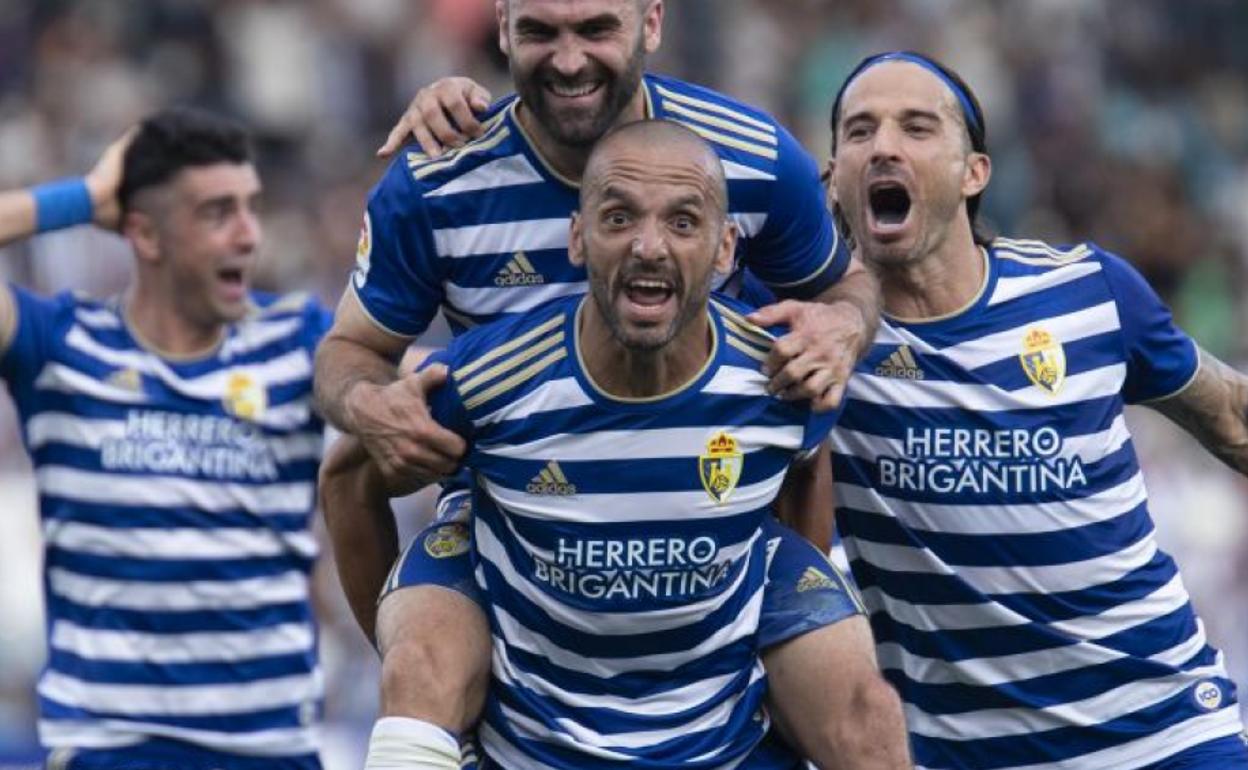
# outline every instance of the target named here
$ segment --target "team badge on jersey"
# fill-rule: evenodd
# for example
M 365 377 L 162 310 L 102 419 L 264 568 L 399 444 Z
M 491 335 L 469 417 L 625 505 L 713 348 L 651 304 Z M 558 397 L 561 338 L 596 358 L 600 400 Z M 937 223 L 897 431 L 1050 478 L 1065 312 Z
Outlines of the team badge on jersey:
M 134 368 L 126 367 L 112 372 L 106 379 L 107 384 L 129 392 L 136 393 L 142 392 L 142 379 L 140 373 Z
M 457 523 L 440 526 L 426 536 L 423 544 L 426 551 L 431 557 L 439 559 L 450 558 L 464 554 L 469 550 L 470 544 L 467 526 L 464 524 Z
M 372 235 L 371 230 L 371 218 L 366 210 L 357 245 L 356 260 L 356 268 L 353 278 L 357 288 L 362 288 L 367 279 L 371 264 Z
M 699 473 L 703 486 L 715 502 L 721 504 L 725 502 L 738 483 L 743 464 L 743 456 L 739 451 L 737 441 L 725 431 L 719 431 L 707 443 L 705 454 L 699 456 Z
M 243 372 L 235 372 L 228 377 L 223 403 L 226 412 L 235 417 L 245 420 L 254 420 L 259 418 L 264 412 L 267 407 L 267 394 L 264 386 L 251 376 Z
M 1051 334 L 1041 328 L 1033 328 L 1024 336 L 1023 349 L 1020 358 L 1024 371 L 1033 384 L 1052 395 L 1056 395 L 1064 382 L 1066 367 L 1066 361 L 1063 347 Z

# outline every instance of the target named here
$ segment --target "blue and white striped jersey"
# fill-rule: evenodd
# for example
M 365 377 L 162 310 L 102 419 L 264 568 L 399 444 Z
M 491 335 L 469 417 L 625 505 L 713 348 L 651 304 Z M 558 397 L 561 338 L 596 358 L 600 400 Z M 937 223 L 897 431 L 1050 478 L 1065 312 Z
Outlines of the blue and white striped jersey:
M 21 417 L 23 435 L 35 469 L 45 544 L 48 663 L 38 685 L 41 739 L 48 748 L 123 748 L 151 738 L 174 739 L 213 751 L 279 758 L 314 756 L 322 687 L 309 591 L 309 573 L 318 548 L 309 528 L 324 425 L 311 409 L 312 353 L 330 318 L 307 296 L 259 297 L 252 315 L 232 326 L 214 354 L 185 362 L 159 357 L 135 339 L 116 304 L 63 295 L 45 299 L 14 286 L 18 326 L 0 365 Z
M 607 396 L 584 372 L 576 341 L 581 298 L 565 298 L 532 312 L 471 331 L 432 358 L 448 363 L 452 381 L 430 396 L 437 420 L 463 435 L 471 445 L 464 465 L 474 474 L 475 574 L 487 600 L 494 645 L 493 682 L 480 735 L 486 755 L 507 768 L 793 768 L 796 758 L 763 741 L 769 722 L 762 708 L 766 680 L 758 658 L 757 629 L 768 557 L 762 527 L 790 463 L 822 442 L 836 416 L 768 396 L 759 365 L 772 339 L 743 320 L 744 305 L 715 300 L 710 311 L 715 343 L 707 364 L 686 386 L 658 398 L 627 400 Z M 462 554 L 467 542 L 433 535 L 422 544 L 434 556 Z
M 556 174 L 536 151 L 514 114 L 518 103 L 513 95 L 493 106 L 482 137 L 434 161 L 413 151 L 397 158 L 370 196 L 351 283 L 364 309 L 380 326 L 404 337 L 421 334 L 441 307 L 454 333 L 510 313 L 524 312 L 554 298 L 585 293 L 585 271 L 567 262 L 569 216 L 578 206 L 578 185 Z M 780 295 L 810 298 L 838 280 L 850 260 L 826 209 L 815 163 L 794 138 L 769 116 L 717 93 L 669 78 L 647 75 L 643 81 L 648 116 L 678 121 L 704 137 L 721 157 L 728 181 L 730 213 L 740 228 L 739 257 L 750 270 Z
M 1132 267 L 1092 245 L 1056 249 L 1039 242 L 998 239 L 985 254 L 987 279 L 982 293 L 962 312 L 924 322 L 885 319 L 874 346 L 849 384 L 847 405 L 832 444 L 840 529 L 876 633 L 881 667 L 903 695 L 917 766 L 927 768 L 1074 768 L 1126 770 L 1241 729 L 1235 693 L 1219 652 L 1209 646 L 1172 559 L 1155 544 L 1143 479 L 1123 416 L 1124 405 L 1161 398 L 1183 389 L 1199 366 L 1194 343 L 1174 326 L 1169 312 Z

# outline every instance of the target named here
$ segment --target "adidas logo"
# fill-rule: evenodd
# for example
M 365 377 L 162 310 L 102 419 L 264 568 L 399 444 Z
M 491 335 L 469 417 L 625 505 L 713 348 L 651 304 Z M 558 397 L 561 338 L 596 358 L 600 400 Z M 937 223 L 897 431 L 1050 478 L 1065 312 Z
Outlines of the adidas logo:
M 875 374 L 879 376 L 915 380 L 923 380 L 925 376 L 923 371 L 918 365 L 908 345 L 902 345 L 876 367 Z
M 571 496 L 577 493 L 576 486 L 568 481 L 557 462 L 552 460 L 526 485 L 526 490 L 529 494 L 553 496 Z
M 815 590 L 839 590 L 839 585 L 831 578 L 814 567 L 808 567 L 799 580 L 795 589 L 799 593 Z
M 495 285 L 501 287 L 526 286 L 545 284 L 545 277 L 536 270 L 526 256 L 523 251 L 517 251 L 514 255 L 498 273 L 494 279 Z

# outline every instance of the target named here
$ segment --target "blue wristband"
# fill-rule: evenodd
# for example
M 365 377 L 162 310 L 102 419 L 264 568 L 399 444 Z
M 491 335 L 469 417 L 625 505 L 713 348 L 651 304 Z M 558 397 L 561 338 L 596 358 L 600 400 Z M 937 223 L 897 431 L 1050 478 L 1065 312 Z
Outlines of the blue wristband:
M 75 177 L 38 185 L 31 190 L 35 200 L 36 212 L 37 232 L 41 233 L 92 222 L 94 207 L 84 178 Z

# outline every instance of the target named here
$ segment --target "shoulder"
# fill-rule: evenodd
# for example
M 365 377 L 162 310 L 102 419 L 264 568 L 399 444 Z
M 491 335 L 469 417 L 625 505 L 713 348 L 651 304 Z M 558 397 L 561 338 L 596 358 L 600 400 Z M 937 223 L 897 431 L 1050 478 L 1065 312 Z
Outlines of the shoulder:
M 513 99 L 503 101 L 503 107 L 493 107 L 490 114 L 483 122 L 483 132 L 481 136 L 433 159 L 411 144 L 395 156 L 383 177 L 374 190 L 373 199 L 397 205 L 411 205 L 441 191 L 445 186 L 465 177 L 471 177 L 494 162 L 521 153 L 520 140 L 508 117 Z
M 525 313 L 506 317 L 470 330 L 456 338 L 439 357 L 446 363 L 466 406 L 471 409 L 509 393 L 524 380 L 543 379 L 554 365 L 565 359 L 572 348 L 572 340 L 567 338 L 568 321 L 575 316 L 581 296 L 556 300 Z
M 776 119 L 764 111 L 712 90 L 672 78 L 647 74 L 645 81 L 655 115 L 685 125 L 710 143 L 724 162 L 730 177 L 735 174 L 748 178 L 768 179 L 782 173 L 792 160 L 813 162 L 796 140 Z
M 234 345 L 250 349 L 256 346 L 282 342 L 314 346 L 332 323 L 332 313 L 312 293 L 301 291 L 280 294 L 254 291 L 250 295 L 252 306 L 250 312 L 236 325 Z
M 765 329 L 750 322 L 745 317 L 755 309 L 733 298 L 715 294 L 711 300 L 712 312 L 719 316 L 724 334 L 723 342 L 726 346 L 726 361 L 735 364 L 743 364 L 756 368 L 767 358 L 776 339 L 776 330 Z

